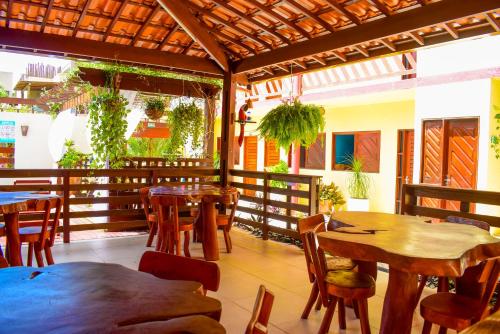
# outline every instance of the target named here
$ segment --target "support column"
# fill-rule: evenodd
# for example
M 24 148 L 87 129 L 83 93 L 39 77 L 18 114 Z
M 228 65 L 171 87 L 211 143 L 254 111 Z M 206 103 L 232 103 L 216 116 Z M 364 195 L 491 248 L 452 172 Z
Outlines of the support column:
M 208 158 L 213 159 L 214 155 L 214 125 L 216 113 L 215 96 L 207 96 L 205 99 L 204 109 L 205 117 L 205 134 L 204 149 L 205 157 Z
M 234 156 L 233 158 L 234 150 L 235 116 L 236 94 L 236 78 L 232 72 L 226 72 L 224 78 L 223 90 L 222 95 L 221 142 L 220 167 L 221 177 L 221 182 L 222 186 L 227 186 L 230 182 L 229 170 L 234 167 Z

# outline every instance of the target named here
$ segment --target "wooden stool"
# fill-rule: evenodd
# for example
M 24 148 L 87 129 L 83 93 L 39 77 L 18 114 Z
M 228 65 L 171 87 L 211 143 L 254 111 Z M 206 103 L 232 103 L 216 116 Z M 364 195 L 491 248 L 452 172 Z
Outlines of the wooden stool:
M 150 187 L 144 187 L 139 190 L 141 202 L 142 202 L 145 215 L 149 230 L 149 234 L 147 242 L 145 247 L 151 247 L 154 237 L 157 233 L 158 227 L 158 218 L 151 205 L 149 197 L 149 191 Z M 158 252 L 160 244 L 157 241 L 156 249 Z
M 28 242 L 28 252 L 27 265 L 32 267 L 33 253 L 34 252 L 38 267 L 44 267 L 42 252 L 44 250 L 46 259 L 48 265 L 54 264 L 54 262 L 51 251 L 51 247 L 53 246 L 59 224 L 59 220 L 62 203 L 62 198 L 52 198 L 48 199 L 38 200 L 36 204 L 36 210 L 43 210 L 43 217 L 42 221 L 37 221 L 29 222 L 34 226 L 19 227 L 19 234 L 21 243 Z M 55 209 L 54 217 L 51 220 L 51 211 Z
M 307 217 L 299 220 L 297 225 L 301 240 L 303 244 L 306 263 L 308 271 L 309 279 L 312 284 L 311 292 L 305 307 L 301 316 L 302 319 L 307 319 L 314 304 L 317 300 L 316 307 L 317 311 L 321 308 L 322 302 L 319 293 L 318 285 L 316 283 L 317 279 L 316 279 L 314 267 L 310 253 L 306 246 L 305 234 L 318 228 L 317 232 L 323 232 L 326 230 L 323 216 L 321 213 L 313 216 Z M 327 260 L 327 270 L 352 270 L 355 266 L 352 260 L 340 257 L 329 257 Z M 339 323 L 345 324 L 345 311 L 343 303 L 339 303 Z
M 232 197 L 232 201 L 230 205 L 225 209 L 231 212 L 228 214 L 218 214 L 216 217 L 216 223 L 218 228 L 222 228 L 223 233 L 226 246 L 227 253 L 231 253 L 232 247 L 232 243 L 229 232 L 230 232 L 234 219 L 239 199 L 240 195 L 237 191 Z
M 158 242 L 160 245 L 158 250 L 163 252 L 174 253 L 175 248 L 175 254 L 180 255 L 181 251 L 180 238 L 181 233 L 184 232 L 184 255 L 190 258 L 189 245 L 189 232 L 193 230 L 194 222 L 193 217 L 179 218 L 179 206 L 186 205 L 186 200 L 181 197 L 162 195 L 157 196 L 152 196 L 150 199 L 152 205 L 156 208 L 158 217 Z
M 274 297 L 273 293 L 268 290 L 262 285 L 260 285 L 251 318 L 244 334 L 268 334 L 268 328 L 267 328 L 273 304 Z
M 484 264 L 477 283 L 479 283 L 482 290 L 477 298 L 475 298 L 461 294 L 456 294 L 445 292 L 439 292 L 423 299 L 420 304 L 420 312 L 425 321 L 422 333 L 429 334 L 433 323 L 438 325 L 442 328 L 455 330 L 459 332 L 484 318 L 490 314 L 488 307 L 489 302 L 495 290 L 500 274 L 500 258 L 494 258 L 489 260 Z
M 305 236 L 306 240 L 306 246 L 310 252 L 314 267 L 316 279 L 323 305 L 327 308 L 318 333 L 325 334 L 328 332 L 337 302 L 339 303 L 339 313 L 343 311 L 340 308 L 346 299 L 351 300 L 356 305 L 359 312 L 361 328 L 362 334 L 371 334 L 368 315 L 367 299 L 375 295 L 375 282 L 374 278 L 367 274 L 347 270 L 327 271 L 325 254 L 323 250 L 317 247 L 315 235 L 318 231 L 313 232 L 307 232 Z M 339 327 L 343 329 L 347 326 L 342 318 L 339 314 Z

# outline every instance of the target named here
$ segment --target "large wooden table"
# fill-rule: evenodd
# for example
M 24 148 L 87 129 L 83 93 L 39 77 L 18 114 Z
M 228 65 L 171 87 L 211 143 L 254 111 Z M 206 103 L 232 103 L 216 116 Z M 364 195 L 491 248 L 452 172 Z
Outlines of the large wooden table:
M 150 190 L 150 196 L 158 196 L 165 195 L 182 197 L 191 202 L 196 203 L 200 203 L 200 212 L 196 223 L 197 231 L 202 237 L 202 241 L 204 257 L 207 261 L 215 261 L 219 259 L 219 249 L 218 244 L 216 218 L 217 210 L 215 206 L 216 203 L 230 204 L 234 195 L 238 190 L 233 187 L 222 187 L 214 185 L 191 185 L 187 186 L 164 186 L 152 187 Z
M 167 320 L 176 319 L 194 315 L 201 315 L 219 321 L 221 313 L 221 304 L 218 300 L 194 293 L 202 288 L 199 283 L 187 281 L 171 281 L 158 278 L 150 274 L 129 269 L 120 265 L 88 262 L 74 262 L 54 265 L 42 268 L 13 267 L 0 270 L 0 299 L 2 307 L 0 314 L 0 328 L 7 330 L 11 333 L 109 333 L 122 326 L 142 327 L 146 328 L 157 325 L 150 322 L 165 321 L 163 328 L 166 334 L 169 326 L 179 327 L 179 321 L 174 321 L 170 326 Z M 207 321 L 201 321 L 199 326 L 204 326 Z M 212 332 L 208 330 L 199 333 L 207 333 Z M 209 323 L 209 329 L 215 327 Z
M 370 263 L 376 271 L 376 261 L 389 264 L 389 281 L 384 303 L 380 333 L 389 334 L 397 333 L 403 334 L 410 333 L 413 313 L 416 303 L 418 274 L 453 277 L 461 276 L 467 267 L 473 266 L 488 258 L 500 255 L 500 239 L 493 238 L 488 232 L 472 226 L 447 223 L 437 224 L 430 224 L 417 217 L 391 214 L 366 212 L 340 212 L 333 215 L 332 218 L 343 223 L 332 231 L 318 233 L 319 246 L 332 254 Z
M 40 194 L 28 192 L 0 192 L 0 212 L 4 217 L 6 235 L 8 242 L 9 251 L 7 254 L 7 260 L 11 266 L 22 266 L 21 247 L 19 232 L 19 225 L 18 220 L 20 211 L 34 210 L 36 201 L 40 199 L 52 198 L 57 196 L 46 194 Z

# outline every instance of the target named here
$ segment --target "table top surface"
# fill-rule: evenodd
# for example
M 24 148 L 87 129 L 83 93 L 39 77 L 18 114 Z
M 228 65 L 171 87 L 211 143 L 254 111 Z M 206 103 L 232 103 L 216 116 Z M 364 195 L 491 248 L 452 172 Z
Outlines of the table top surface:
M 195 293 L 200 288 L 200 284 L 195 282 L 166 280 L 160 279 L 150 274 L 136 271 L 117 264 L 110 264 L 87 262 L 75 262 L 54 265 L 42 268 L 20 267 L 0 269 L 2 312 L 0 312 L 0 328 L 8 328 L 13 333 L 41 332 L 46 333 L 106 333 L 119 326 L 160 321 L 191 315 L 204 315 L 219 320 L 222 305 L 218 300 Z
M 150 196 L 167 195 L 184 197 L 191 200 L 199 200 L 203 198 L 223 199 L 226 198 L 230 199 L 230 197 L 238 191 L 235 187 L 223 187 L 215 185 L 198 185 L 175 186 L 159 186 L 150 188 Z
M 473 265 L 487 258 L 500 255 L 500 240 L 493 237 L 486 231 L 473 226 L 448 223 L 438 223 L 434 224 L 426 223 L 424 218 L 383 213 L 367 212 L 341 212 L 331 215 L 333 219 L 342 222 L 334 230 L 317 234 L 321 246 L 334 254 L 360 260 L 384 262 L 404 270 L 426 274 L 442 274 L 435 271 L 437 266 L 444 266 L 440 270 L 452 277 L 461 275 L 466 267 Z
M 48 198 L 57 197 L 56 195 L 46 194 L 42 194 L 30 192 L 0 192 L 0 214 L 5 213 L 11 213 L 28 210 L 28 203 L 40 199 L 44 199 Z
M 482 320 L 470 327 L 461 332 L 461 334 L 485 334 L 500 333 L 500 311 L 497 312 L 490 316 Z

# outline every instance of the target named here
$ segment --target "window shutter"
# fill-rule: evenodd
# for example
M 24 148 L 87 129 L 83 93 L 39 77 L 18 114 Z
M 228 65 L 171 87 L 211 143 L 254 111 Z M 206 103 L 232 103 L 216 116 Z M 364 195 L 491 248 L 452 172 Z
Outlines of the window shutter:
M 377 132 L 359 132 L 355 133 L 355 139 L 354 156 L 362 160 L 364 172 L 378 173 L 380 164 L 380 132 L 376 131 Z
M 313 144 L 306 150 L 304 168 L 309 169 L 325 169 L 325 137 L 327 136 L 323 133 L 318 135 L 317 141 Z
M 266 167 L 273 166 L 278 164 L 280 160 L 280 151 L 278 147 L 276 147 L 276 145 L 274 141 L 265 141 L 265 149 L 264 166 Z

